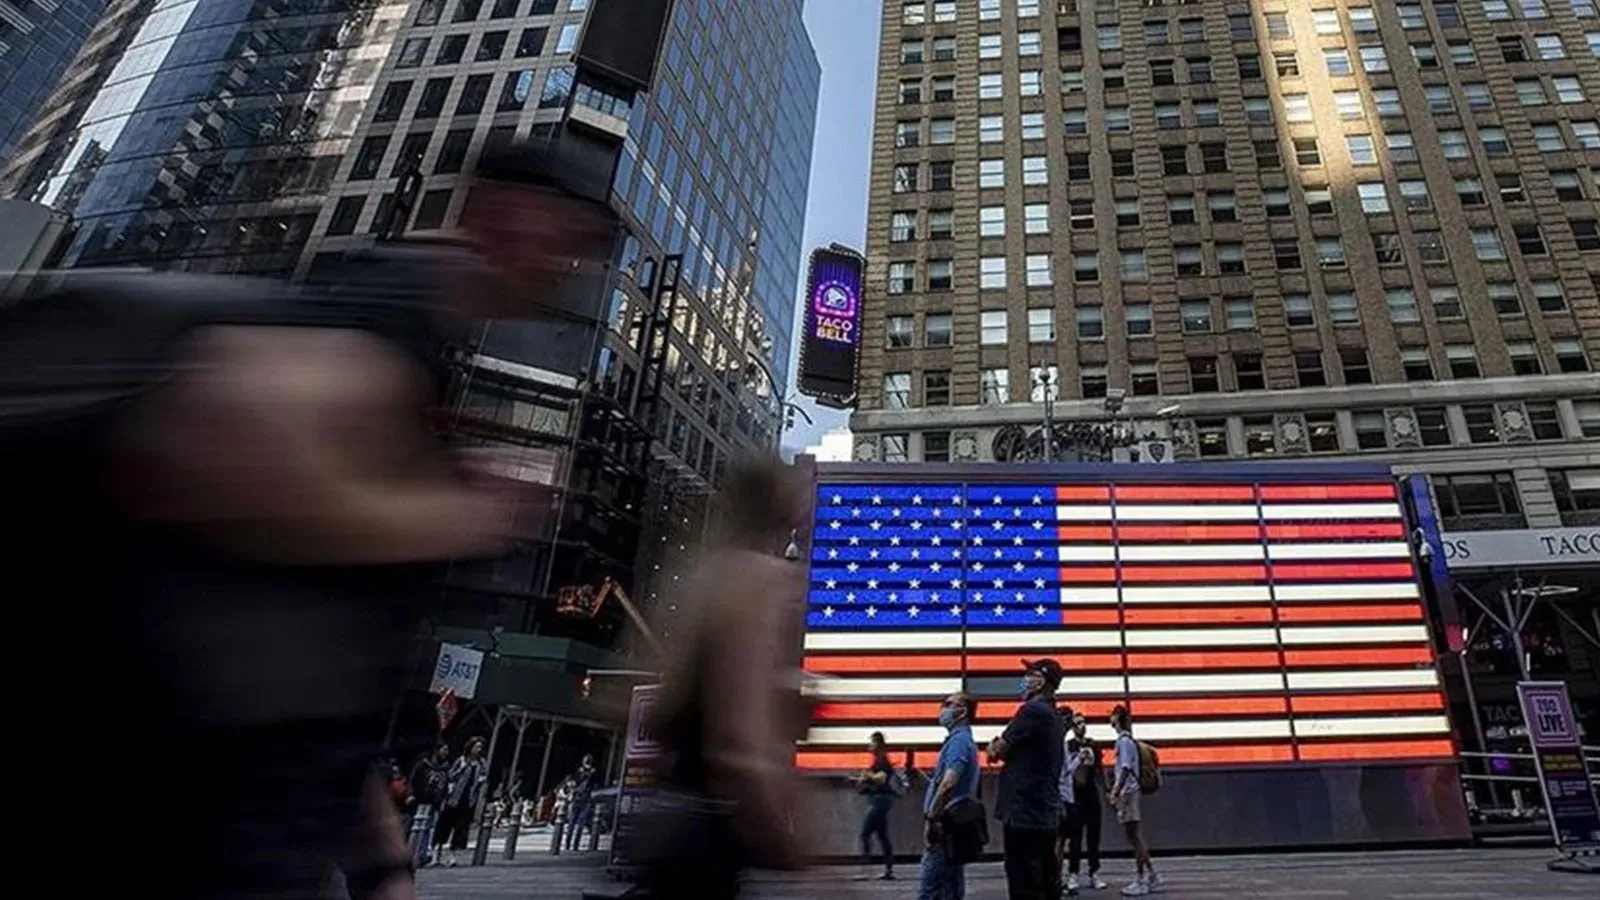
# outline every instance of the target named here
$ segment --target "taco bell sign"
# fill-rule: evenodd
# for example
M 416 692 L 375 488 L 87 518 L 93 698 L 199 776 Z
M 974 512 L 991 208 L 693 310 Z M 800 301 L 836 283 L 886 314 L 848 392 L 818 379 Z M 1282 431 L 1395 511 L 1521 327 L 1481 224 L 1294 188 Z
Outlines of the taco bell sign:
M 853 400 L 860 339 L 862 286 L 864 261 L 860 254 L 836 244 L 813 252 L 810 263 L 799 381 L 801 392 L 831 406 L 846 406 Z

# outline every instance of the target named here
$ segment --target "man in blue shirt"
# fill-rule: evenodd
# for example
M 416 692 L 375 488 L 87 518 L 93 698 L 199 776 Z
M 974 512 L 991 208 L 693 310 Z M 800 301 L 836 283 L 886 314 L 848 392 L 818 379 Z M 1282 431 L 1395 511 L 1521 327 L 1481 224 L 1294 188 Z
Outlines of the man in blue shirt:
M 918 900 L 964 900 L 964 866 L 946 859 L 938 822 L 947 806 L 956 800 L 975 798 L 978 793 L 980 773 L 976 746 L 970 728 L 975 712 L 975 703 L 969 695 L 957 692 L 944 700 L 938 720 L 948 732 L 940 751 L 936 768 L 928 783 L 924 803 L 926 849 L 921 861 Z

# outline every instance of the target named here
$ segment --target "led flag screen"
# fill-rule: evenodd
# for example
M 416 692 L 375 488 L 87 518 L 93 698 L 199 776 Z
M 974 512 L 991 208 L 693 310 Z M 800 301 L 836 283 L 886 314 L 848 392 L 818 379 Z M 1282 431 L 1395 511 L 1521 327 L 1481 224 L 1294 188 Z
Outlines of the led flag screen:
M 820 770 L 858 768 L 870 733 L 881 729 L 892 747 L 934 751 L 944 736 L 936 721 L 941 698 L 964 688 L 980 702 L 975 736 L 981 744 L 997 733 L 1016 708 L 1022 659 L 1051 656 L 1066 669 L 1057 700 L 1087 714 L 1098 739 L 1112 738 L 1104 717 L 1116 703 L 1130 704 L 1138 736 L 1160 747 L 1164 765 L 1183 765 L 1448 759 L 1455 754 L 1396 488 L 1387 482 L 966 484 L 823 483 L 818 486 L 804 660 L 821 701 L 797 757 L 801 767 Z

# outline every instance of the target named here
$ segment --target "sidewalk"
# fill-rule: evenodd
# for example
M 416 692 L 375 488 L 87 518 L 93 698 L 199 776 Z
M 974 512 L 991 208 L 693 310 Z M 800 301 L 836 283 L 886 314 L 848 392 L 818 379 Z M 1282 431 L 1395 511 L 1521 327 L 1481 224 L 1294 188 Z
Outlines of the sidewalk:
M 503 854 L 509 840 L 509 829 L 497 828 L 489 841 L 487 863 L 491 866 L 531 866 L 600 867 L 609 858 L 610 835 L 601 835 L 597 852 L 588 852 L 589 836 L 585 834 L 576 853 L 563 849 L 561 855 L 552 855 L 550 851 L 553 827 L 546 825 L 521 830 L 518 836 L 515 859 L 505 860 Z M 465 862 L 471 860 L 473 851 L 471 846 L 467 851 L 456 854 L 464 863 L 456 869 L 465 868 Z

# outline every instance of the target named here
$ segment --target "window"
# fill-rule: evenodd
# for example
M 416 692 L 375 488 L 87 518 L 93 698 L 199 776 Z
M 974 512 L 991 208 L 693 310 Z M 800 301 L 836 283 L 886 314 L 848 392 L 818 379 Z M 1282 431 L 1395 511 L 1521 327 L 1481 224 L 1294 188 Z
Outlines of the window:
M 1305 199 L 1308 212 L 1314 216 L 1333 215 L 1334 210 L 1331 189 L 1324 187 L 1306 187 L 1305 192 Z
M 1200 147 L 1202 160 L 1202 170 L 1207 173 L 1223 173 L 1229 171 L 1225 143 L 1202 143 Z
M 448 131 L 435 164 L 434 174 L 457 173 L 461 171 L 474 131 L 468 128 Z M 425 89 L 424 98 L 428 95 Z
M 1557 339 L 1552 342 L 1552 346 L 1556 360 L 1558 372 L 1567 373 L 1577 373 L 1590 371 L 1590 367 L 1587 355 L 1583 349 L 1580 341 L 1576 339 Z
M 1150 66 L 1152 86 L 1168 86 L 1176 84 L 1174 61 L 1169 59 L 1151 61 Z
M 912 347 L 913 342 L 913 317 L 908 315 L 889 316 L 886 321 L 886 346 L 890 349 L 900 349 Z
M 1267 24 L 1268 35 L 1272 38 L 1278 39 L 1292 37 L 1292 30 L 1285 12 L 1267 12 L 1265 16 Z
M 1098 25 L 1097 32 L 1097 46 L 1099 50 L 1104 51 L 1121 50 L 1123 45 L 1120 25 L 1116 24 Z
M 1228 297 L 1223 300 L 1225 324 L 1226 329 L 1231 331 L 1238 330 L 1249 331 L 1255 329 L 1255 318 L 1252 298 L 1247 297 Z M 1206 308 L 1204 312 L 1207 323 L 1205 331 L 1209 331 L 1210 310 L 1208 301 L 1185 301 L 1185 304 L 1192 303 L 1204 304 Z M 1189 331 L 1190 315 L 1186 310 L 1183 316 L 1185 331 Z
M 1511 341 L 1506 344 L 1507 350 L 1510 360 L 1513 373 L 1517 375 L 1537 375 L 1542 374 L 1542 366 L 1536 349 L 1533 343 L 1524 341 Z
M 1572 124 L 1573 132 L 1579 147 L 1586 149 L 1600 149 L 1600 123 L 1593 121 L 1574 121 Z M 1539 134 L 1539 129 L 1544 128 L 1553 129 L 1555 136 L 1554 149 L 1564 149 L 1564 142 L 1561 138 L 1559 128 L 1553 125 L 1535 126 L 1536 138 Z M 1540 147 L 1542 151 L 1546 150 L 1545 144 L 1541 138 Z
M 1327 382 L 1320 353 L 1315 351 L 1295 353 L 1293 357 L 1297 376 L 1297 383 L 1302 387 L 1310 387 L 1325 386 Z
M 1028 97 L 1039 96 L 1042 92 L 1041 73 L 1037 70 L 1024 70 L 1019 73 L 1019 96 Z
M 934 145 L 947 145 L 955 142 L 956 132 L 954 119 L 937 118 L 930 120 L 930 143 Z
M 1213 79 L 1213 74 L 1210 58 L 1190 58 L 1186 60 L 1188 83 L 1193 84 L 1211 83 Z
M 1083 397 L 1088 398 L 1102 398 L 1106 396 L 1108 385 L 1108 370 L 1106 365 L 1081 365 L 1080 370 L 1080 390 Z
M 1460 379 L 1481 377 L 1475 346 L 1470 344 L 1448 344 L 1445 348 L 1448 366 L 1452 377 Z
M 1399 182 L 1399 191 L 1406 209 L 1410 212 L 1432 212 L 1433 206 L 1426 181 L 1410 180 Z
M 1357 33 L 1369 33 L 1376 32 L 1378 28 L 1372 8 L 1368 7 L 1352 7 L 1348 12 L 1352 30 Z
M 1167 175 L 1183 175 L 1188 173 L 1187 148 L 1183 145 L 1168 145 L 1161 148 L 1163 163 L 1163 172 Z
M 1297 165 L 1304 167 L 1321 166 L 1321 159 L 1317 139 L 1313 137 L 1294 138 L 1293 142 Z
M 1437 69 L 1440 65 L 1435 46 L 1431 43 L 1411 44 L 1413 60 L 1418 69 L 1423 70 Z
M 1266 214 L 1271 218 L 1280 218 L 1292 216 L 1292 204 L 1290 192 L 1284 188 L 1269 188 L 1263 190 L 1263 201 Z
M 1441 232 L 1430 230 L 1419 230 L 1414 233 L 1414 237 L 1418 251 L 1419 258 L 1425 263 L 1443 263 L 1448 261 L 1448 252 Z
M 1138 228 L 1141 223 L 1141 216 L 1139 200 L 1130 198 L 1120 198 L 1115 201 L 1116 222 L 1119 228 Z
M 389 135 L 366 137 L 362 143 L 353 164 L 349 180 L 369 180 L 376 177 L 389 143 Z
M 1547 18 L 1549 14 L 1546 4 L 1546 0 L 1520 0 L 1520 4 L 1524 17 L 1531 20 Z
M 1566 58 L 1566 51 L 1559 34 L 1543 34 L 1535 36 L 1534 41 L 1535 51 L 1538 58 L 1542 60 L 1556 60 Z
M 1003 237 L 1005 232 L 1005 208 L 998 206 L 980 208 L 980 226 L 979 233 L 981 237 Z
M 1083 340 L 1098 340 L 1104 337 L 1104 312 L 1103 307 L 1086 305 L 1077 307 L 1075 311 L 1075 328 L 1078 339 Z
M 1430 352 L 1426 346 L 1414 346 L 1401 348 L 1403 370 L 1407 381 L 1432 381 L 1434 377 Z
M 1046 136 L 1044 117 L 1042 113 L 1024 113 L 1021 118 L 1021 137 L 1026 140 L 1042 140 Z
M 883 389 L 884 393 L 885 407 L 889 409 L 906 409 L 910 408 L 911 378 L 910 372 L 885 373 Z
M 920 2 L 904 3 L 902 10 L 902 25 L 921 25 L 926 23 L 927 4 Z
M 353 233 L 367 198 L 363 195 L 340 197 L 328 226 L 327 235 L 347 235 Z
M 950 406 L 950 374 L 948 370 L 930 370 L 923 373 L 923 406 Z
M 1166 103 L 1157 103 L 1154 110 L 1157 127 L 1161 129 L 1173 130 L 1181 128 L 1183 124 L 1181 114 L 1181 105 L 1175 101 Z
M 488 74 L 470 75 L 466 81 L 454 112 L 459 115 L 471 115 L 481 112 L 486 101 L 493 76 Z M 554 77 L 553 71 L 547 78 L 547 82 Z
M 1535 123 L 1533 127 L 1536 147 L 1541 152 L 1547 153 L 1554 152 L 1560 152 L 1566 149 L 1566 143 L 1565 138 L 1559 126 L 1554 123 Z M 1582 141 L 1580 134 L 1580 146 Z
M 1600 400 L 1575 400 L 1573 404 L 1581 435 L 1585 437 L 1600 437 Z
M 1037 367 L 1033 370 L 1032 387 L 1030 393 L 1030 400 L 1035 403 L 1042 402 L 1048 397 L 1053 400 L 1059 397 L 1060 384 L 1059 369 L 1057 365 L 1051 364 L 1043 367 L 1043 372 Z
M 1126 334 L 1130 337 L 1138 337 L 1149 336 L 1153 331 L 1152 307 L 1150 303 L 1124 303 L 1124 313 L 1126 328 Z M 1080 337 L 1081 335 L 1081 319 L 1080 321 Z
M 1227 457 L 1229 453 L 1226 419 L 1201 419 L 1195 421 L 1198 441 L 1198 449 L 1200 457 Z
M 1186 300 L 1181 302 L 1180 307 L 1184 332 L 1191 334 L 1205 334 L 1212 332 L 1212 314 L 1209 300 Z
M 1570 220 L 1571 226 L 1578 249 L 1585 251 L 1600 250 L 1600 221 L 1593 219 Z M 1526 226 L 1537 234 L 1537 226 Z M 1542 239 L 1540 243 L 1542 253 Z
M 984 21 L 997 20 L 1001 19 L 1001 0 L 979 0 L 979 19 Z
M 1340 444 L 1337 414 L 1332 412 L 1317 413 L 1309 412 L 1305 415 L 1307 426 L 1309 446 L 1312 453 L 1326 453 L 1339 452 L 1341 448 Z
M 1451 113 L 1455 111 L 1455 104 L 1454 97 L 1448 85 L 1425 85 L 1425 92 L 1429 111 L 1436 114 Z
M 902 242 L 916 239 L 916 231 L 917 215 L 913 212 L 894 212 L 891 217 L 891 242 Z
M 1395 162 L 1415 162 L 1419 159 L 1413 137 L 1409 132 L 1399 132 L 1386 135 L 1386 142 L 1391 159 Z
M 1414 292 L 1409 289 L 1396 289 L 1386 292 L 1386 304 L 1391 321 L 1397 323 L 1414 323 L 1420 320 Z
M 1220 105 L 1215 101 L 1208 101 L 1196 100 L 1194 104 L 1196 127 L 1207 127 L 1221 125 Z
M 957 5 L 955 0 L 939 0 L 933 4 L 935 23 L 948 23 L 957 21 Z
M 1519 103 L 1526 106 L 1536 106 L 1544 104 L 1547 100 L 1541 80 L 1536 78 L 1516 79 L 1513 84 Z
M 1352 413 L 1352 421 L 1356 437 L 1357 448 L 1362 450 L 1383 449 L 1388 446 L 1387 431 L 1383 412 L 1379 410 L 1357 410 Z
M 575 23 L 563 25 L 558 35 L 555 52 L 559 54 L 570 53 L 576 48 L 581 26 Z
M 931 347 L 950 346 L 952 341 L 952 316 L 947 313 L 930 313 L 924 319 L 924 346 Z
M 477 62 L 496 60 L 502 56 L 509 33 L 504 30 L 482 34 L 475 56 Z
M 1396 117 L 1403 117 L 1404 113 L 1398 90 L 1394 89 L 1373 89 L 1372 93 L 1378 115 L 1385 118 Z
M 1559 201 L 1566 202 L 1579 201 L 1585 199 L 1584 189 L 1577 172 L 1570 171 L 1551 171 L 1551 183 Z
M 1236 198 L 1232 192 L 1213 192 L 1208 195 L 1208 205 L 1212 221 L 1219 223 L 1237 222 Z
M 1028 287 L 1046 287 L 1051 285 L 1053 281 L 1051 259 L 1048 254 L 1030 254 L 1025 257 L 1026 271 L 1026 283 Z
M 889 266 L 888 283 L 888 293 L 894 295 L 910 293 L 915 290 L 915 278 L 916 264 L 912 262 L 891 262 Z
M 1106 128 L 1109 133 L 1128 133 L 1131 129 L 1128 106 L 1109 106 L 1105 108 Z
M 1506 259 L 1506 252 L 1497 229 L 1491 228 L 1474 228 L 1471 232 L 1473 242 L 1478 260 L 1487 261 Z
M 917 190 L 917 180 L 918 165 L 913 163 L 896 165 L 893 174 L 893 193 L 905 193 Z
M 1063 94 L 1083 93 L 1087 87 L 1082 70 L 1077 68 L 1066 68 L 1061 71 L 1062 90 Z
M 1430 297 L 1436 320 L 1458 320 L 1464 318 L 1464 312 L 1459 292 L 1455 287 L 1435 287 L 1430 290 Z
M 1514 284 L 1505 282 L 1492 282 L 1487 285 L 1487 292 L 1491 305 L 1499 317 L 1519 317 L 1523 315 L 1520 299 Z
M 1447 48 L 1452 64 L 1458 68 L 1473 68 L 1479 65 L 1475 47 L 1469 42 L 1450 42 Z
M 1302 293 L 1293 293 L 1284 295 L 1283 299 L 1287 325 L 1292 328 L 1300 328 L 1313 327 L 1315 323 L 1313 307 L 1309 296 Z
M 1329 47 L 1323 49 L 1324 59 L 1328 74 L 1335 77 L 1352 75 L 1353 69 L 1348 51 L 1343 47 Z M 1364 47 L 1362 55 L 1365 61 L 1366 54 Z
M 1364 183 L 1358 184 L 1358 194 L 1363 212 L 1369 215 L 1389 213 L 1390 209 L 1385 187 L 1382 182 L 1377 183 Z
M 1540 227 L 1536 225 L 1519 225 L 1514 227 L 1514 231 L 1519 251 L 1523 256 L 1537 256 L 1546 255 L 1547 251 Z M 1580 240 L 1580 249 L 1583 242 Z
M 1218 258 L 1218 272 L 1225 275 L 1243 274 L 1246 270 L 1242 244 L 1237 243 L 1218 243 L 1216 247 Z
M 1464 207 L 1476 207 L 1486 205 L 1486 196 L 1481 180 L 1474 178 L 1460 178 L 1455 181 L 1455 187 L 1458 198 Z
M 1160 393 L 1159 380 L 1155 363 L 1132 363 L 1130 367 L 1130 386 L 1132 394 L 1136 396 L 1153 396 Z
M 1120 178 L 1134 175 L 1133 156 L 1133 150 L 1111 150 L 1111 175 Z
M 922 437 L 923 452 L 922 457 L 924 462 L 944 463 L 950 461 L 951 433 L 947 431 L 938 431 L 934 432 L 923 432 Z
M 1190 357 L 1188 361 L 1190 388 L 1191 393 L 1214 393 L 1220 391 L 1217 358 L 1212 356 Z
M 1040 31 L 1020 31 L 1018 35 L 1018 56 L 1038 56 L 1041 52 L 1042 48 Z
M 955 101 L 955 76 L 933 76 L 930 80 L 932 101 L 938 103 Z
M 1273 122 L 1273 107 L 1270 99 L 1263 97 L 1246 97 L 1245 102 L 1246 121 L 1259 124 L 1269 124 Z M 1273 142 L 1269 145 L 1275 148 L 1277 144 Z
M 1359 49 L 1363 70 L 1369 73 L 1380 73 L 1389 71 L 1389 65 L 1384 47 L 1380 45 L 1374 46 L 1364 46 Z M 1339 74 L 1349 74 L 1348 71 Z
M 1400 235 L 1391 233 L 1374 233 L 1372 238 L 1375 255 L 1380 266 L 1397 266 L 1403 264 L 1404 258 L 1402 239 Z
M 1346 264 L 1345 252 L 1341 240 L 1336 237 L 1317 238 L 1316 243 L 1319 267 L 1323 269 L 1343 269 Z
M 1168 201 L 1170 213 L 1170 223 L 1175 225 L 1186 224 L 1194 224 L 1196 220 L 1194 196 L 1185 194 L 1169 196 Z
M 928 261 L 928 291 L 950 290 L 953 285 L 953 262 L 948 259 L 933 259 Z
M 1541 313 L 1558 313 L 1567 310 L 1567 304 L 1563 288 L 1558 281 L 1533 281 L 1533 291 L 1536 304 Z
M 1523 188 L 1520 175 L 1516 173 L 1497 173 L 1495 177 L 1500 197 L 1503 203 L 1516 204 L 1526 202 L 1526 195 Z
M 1241 80 L 1259 80 L 1263 78 L 1263 73 L 1260 56 L 1253 54 L 1237 56 L 1236 61 Z
M 1075 230 L 1092 230 L 1094 226 L 1094 214 L 1093 210 L 1094 202 L 1092 198 L 1077 198 L 1069 200 L 1069 219 L 1070 227 Z
M 1145 42 L 1147 46 L 1162 46 L 1168 44 L 1169 35 L 1168 22 L 1164 20 L 1157 20 L 1144 22 L 1144 30 Z
M 449 65 L 458 63 L 463 59 L 467 41 L 467 35 L 448 35 L 441 40 L 440 50 L 435 60 L 436 65 Z
M 1526 526 L 1513 476 L 1510 472 L 1438 474 L 1429 475 L 1445 530 L 1469 531 L 1473 530 L 1521 528 Z M 1473 443 L 1499 443 L 1498 437 L 1493 428 L 1493 409 L 1486 407 L 1469 407 L 1466 409 L 1487 412 L 1489 417 L 1487 439 L 1480 440 L 1481 434 L 1468 434 Z M 1469 433 L 1473 424 L 1469 417 Z
M 1364 118 L 1364 107 L 1359 91 L 1336 91 L 1334 95 L 1335 105 L 1341 119 L 1348 120 L 1358 120 Z
M 398 119 L 413 86 L 413 82 L 409 80 L 392 82 L 387 86 L 378 103 L 374 115 L 374 120 L 378 122 L 386 122 Z
M 1099 280 L 1098 255 L 1093 252 L 1080 252 L 1075 254 L 1073 258 L 1074 274 L 1074 281 L 1080 283 L 1094 282 Z
M 1600 525 L 1600 468 L 1586 468 L 1588 469 L 1548 470 L 1548 478 L 1563 525 L 1571 526 Z
M 1038 156 L 1023 157 L 1023 173 L 1022 180 L 1024 185 L 1044 185 L 1048 183 L 1048 163 L 1046 157 Z
M 1003 188 L 1005 183 L 1004 178 L 1004 159 L 984 159 L 979 162 L 979 187 L 984 188 Z
M 1277 238 L 1272 241 L 1276 267 L 1281 270 L 1300 270 L 1303 266 L 1298 240 L 1294 238 Z
M 998 405 L 1010 403 L 1009 378 L 1009 370 L 1003 368 L 983 369 L 980 374 L 980 404 L 985 405 Z
M 1449 446 L 1452 442 L 1447 413 L 1444 407 L 1421 407 L 1414 410 L 1420 441 L 1423 446 Z
M 1041 204 L 1028 204 L 1024 206 L 1025 220 L 1025 226 L 1024 230 L 1026 234 L 1047 234 L 1050 230 L 1050 209 L 1047 203 Z
M 414 68 L 421 65 L 431 41 L 430 38 L 423 37 L 421 38 L 410 38 L 404 44 L 396 63 L 396 69 Z
M 997 59 L 1001 57 L 1003 52 L 1001 35 L 997 34 L 979 35 L 979 59 Z
M 956 59 L 956 43 L 954 37 L 936 37 L 933 42 L 933 60 L 938 61 L 951 61 Z
M 1331 321 L 1336 325 L 1351 325 L 1360 323 L 1359 310 L 1355 294 L 1347 292 L 1328 293 L 1327 302 Z
M 882 458 L 884 462 L 893 463 L 905 463 L 909 461 L 909 434 L 901 433 L 892 433 L 882 435 Z
M 1308 94 L 1287 94 L 1283 96 L 1286 120 L 1290 122 L 1311 122 L 1314 118 Z
M 988 346 L 1005 345 L 1008 341 L 1008 335 L 1007 312 L 1003 310 L 987 310 L 980 313 L 980 340 L 982 345 Z
M 1034 343 L 1049 343 L 1054 341 L 1055 335 L 1053 309 L 1047 308 L 1040 309 L 1028 309 L 1028 316 L 1029 342 Z
M 1234 353 L 1233 358 L 1236 388 L 1241 391 L 1252 390 L 1265 390 L 1265 382 L 1261 356 L 1253 353 Z
M 953 186 L 953 162 L 934 162 L 929 164 L 930 178 L 930 190 L 938 192 L 951 191 Z
M 1067 153 L 1067 173 L 1069 180 L 1086 180 L 1091 178 L 1092 170 L 1089 153 Z
M 1181 277 L 1196 276 L 1202 275 L 1204 270 L 1201 249 L 1198 245 L 1177 245 L 1175 249 L 1175 260 L 1176 274 Z
M 979 123 L 979 143 L 995 143 L 1003 141 L 1003 129 L 1004 117 L 997 115 L 980 116 Z
M 483 0 L 459 0 L 451 20 L 453 23 L 466 22 L 476 20 L 481 10 Z
M 910 148 L 919 146 L 920 142 L 921 126 L 919 121 L 901 121 L 896 124 L 895 141 L 895 146 L 899 148 Z
M 980 288 L 987 290 L 1002 290 L 1006 288 L 1007 274 L 1007 263 L 1005 257 L 985 257 L 980 260 Z
M 1445 28 L 1463 27 L 1463 20 L 1457 0 L 1435 0 L 1434 7 L 1441 26 Z
M 925 42 L 919 38 L 912 40 L 902 40 L 901 46 L 900 60 L 902 64 L 912 64 L 924 62 Z

